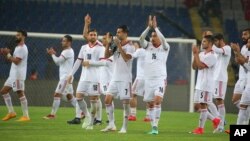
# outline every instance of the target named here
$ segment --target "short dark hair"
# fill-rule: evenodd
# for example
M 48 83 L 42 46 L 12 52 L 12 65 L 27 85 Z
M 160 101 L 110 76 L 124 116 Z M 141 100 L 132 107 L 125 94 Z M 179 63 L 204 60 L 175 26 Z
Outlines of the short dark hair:
M 207 42 L 209 42 L 213 43 L 214 41 L 214 39 L 212 35 L 207 35 L 203 37 L 209 41 Z
M 67 41 L 72 42 L 73 40 L 72 36 L 68 35 L 66 35 L 63 37 L 67 39 Z
M 21 33 L 23 36 L 27 37 L 28 36 L 26 31 L 22 29 L 18 29 L 17 32 Z
M 123 32 L 128 33 L 129 33 L 129 27 L 126 25 L 121 25 L 116 28 L 119 28 L 123 30 Z
M 215 39 L 220 40 L 224 40 L 224 38 L 223 34 L 219 33 L 217 33 L 213 36 L 214 38 Z
M 250 28 L 245 28 L 245 30 L 244 28 L 242 32 L 245 31 L 247 31 L 250 35 Z
M 88 33 L 93 32 L 94 32 L 98 33 L 96 29 L 89 29 Z

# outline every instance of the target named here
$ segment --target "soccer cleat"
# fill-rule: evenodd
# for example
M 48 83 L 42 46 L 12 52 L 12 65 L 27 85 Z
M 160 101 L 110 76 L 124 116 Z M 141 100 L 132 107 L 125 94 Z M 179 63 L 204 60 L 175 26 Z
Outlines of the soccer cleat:
M 11 119 L 16 117 L 16 113 L 14 112 L 10 113 L 9 113 L 3 118 L 2 119 L 3 121 L 7 121 Z
M 75 118 L 72 120 L 66 122 L 69 124 L 80 124 L 81 123 L 81 119 L 79 118 Z
M 91 117 L 90 116 L 86 116 L 88 117 L 85 117 L 84 122 L 82 125 L 82 128 L 85 128 L 90 125 L 91 121 Z
M 228 134 L 230 134 L 230 130 L 225 130 L 224 132 Z
M 153 135 L 158 135 L 159 133 L 158 128 L 155 126 L 154 125 L 152 129 L 150 132 L 147 133 Z
M 86 130 L 93 130 L 93 125 L 90 125 L 86 127 Z
M 149 117 L 145 117 L 143 121 L 146 122 L 150 122 L 151 121 Z
M 129 114 L 128 120 L 131 121 L 136 121 L 136 116 L 130 115 Z
M 219 125 L 221 120 L 219 118 L 215 118 L 212 120 L 213 124 L 213 128 L 216 129 L 217 129 L 218 125 Z
M 204 133 L 204 129 L 199 127 L 195 129 L 191 132 L 194 134 L 203 134 Z
M 21 122 L 30 121 L 30 118 L 26 116 L 22 116 L 22 117 L 15 121 Z
M 127 133 L 126 129 L 122 128 L 121 129 L 118 133 L 124 134 Z
M 95 118 L 93 125 L 101 125 L 102 123 L 102 121 L 100 120 L 96 120 Z
M 114 125 L 112 126 L 108 125 L 107 127 L 101 130 L 101 132 L 105 132 L 116 131 L 116 126 Z
M 224 128 L 222 127 L 218 127 L 212 132 L 215 133 L 222 133 L 224 130 Z
M 43 119 L 49 120 L 50 119 L 55 119 L 55 115 L 50 114 L 48 115 L 43 117 Z

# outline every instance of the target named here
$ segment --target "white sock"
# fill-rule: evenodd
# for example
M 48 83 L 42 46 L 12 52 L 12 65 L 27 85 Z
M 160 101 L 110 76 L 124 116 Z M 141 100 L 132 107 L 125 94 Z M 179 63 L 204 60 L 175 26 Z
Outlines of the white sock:
M 245 125 L 246 123 L 245 122 L 247 118 L 247 110 L 244 108 L 240 107 L 240 109 L 238 115 L 237 121 L 237 125 Z
M 110 127 L 111 126 L 112 126 L 116 125 L 114 123 L 114 108 L 113 104 L 106 104 L 106 109 L 109 122 Z
M 3 97 L 8 110 L 8 113 L 10 113 L 14 112 L 13 105 L 12 106 L 11 95 L 10 97 L 9 93 L 5 94 L 4 93 Z
M 199 126 L 200 128 L 204 128 L 206 120 L 207 120 L 207 113 L 208 113 L 207 109 L 201 109 L 199 121 Z
M 250 114 L 250 106 L 248 106 L 246 110 L 247 112 L 246 113 L 247 117 L 245 122 L 247 126 L 249 124 Z
M 87 105 L 84 99 L 80 100 L 77 100 L 79 106 L 82 112 L 83 112 L 85 116 L 89 117 L 90 115 L 90 114 L 88 110 Z
M 20 100 L 23 113 L 23 116 L 29 117 L 28 108 L 28 104 L 27 100 L 25 96 L 22 97 L 18 99 L 20 99 Z
M 135 116 L 136 116 L 136 108 L 134 107 L 129 109 L 131 110 L 130 115 Z
M 207 115 L 207 119 L 212 120 L 215 118 L 208 110 Z
M 97 100 L 90 100 L 91 108 L 90 113 L 91 111 L 91 125 L 95 124 L 94 123 L 94 121 L 97 109 Z
M 146 108 L 146 118 L 150 118 L 149 115 L 149 108 Z
M 101 121 L 102 119 L 102 103 L 100 97 L 97 102 L 97 109 L 96 116 L 96 120 Z
M 56 115 L 56 113 L 60 105 L 60 101 L 61 101 L 60 97 L 54 97 L 54 99 L 52 107 L 51 115 Z
M 73 96 L 71 100 L 70 99 L 70 103 L 71 103 L 73 107 L 77 107 L 76 106 L 77 101 L 75 97 Z
M 213 102 L 209 102 L 211 103 L 208 103 L 208 108 L 211 114 L 215 117 L 219 117 L 219 113 L 216 106 Z
M 155 105 L 155 121 L 154 126 L 158 127 L 159 119 L 160 121 L 161 109 L 161 104 L 159 105 Z
M 220 115 L 221 116 L 219 116 L 221 120 L 219 125 L 220 127 L 224 127 L 225 116 L 226 112 L 225 113 L 225 108 L 224 104 L 220 104 L 219 106 L 218 104 L 218 111 Z
M 239 110 L 240 108 L 240 100 L 237 100 L 237 101 L 233 103 Z
M 75 107 L 76 117 L 77 118 L 81 118 L 82 114 L 81 116 L 82 113 L 82 110 L 81 110 L 77 101 L 75 102 L 77 102 Z
M 126 130 L 127 130 L 128 117 L 130 112 L 130 105 L 128 104 L 123 104 L 124 111 L 123 112 L 123 124 L 122 128 Z
M 151 126 L 153 127 L 155 122 L 155 108 L 149 108 L 149 114 Z

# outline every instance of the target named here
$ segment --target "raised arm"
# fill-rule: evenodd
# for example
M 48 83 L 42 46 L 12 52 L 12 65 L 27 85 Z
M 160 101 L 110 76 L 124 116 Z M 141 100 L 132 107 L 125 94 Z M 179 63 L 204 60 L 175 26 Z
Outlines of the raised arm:
M 192 63 L 192 68 L 195 69 L 203 69 L 209 67 L 207 65 L 200 61 L 199 54 L 199 50 L 197 46 L 194 46 L 192 47 L 194 59 Z
M 157 26 L 157 21 L 155 15 L 153 18 L 153 24 L 152 22 L 153 27 L 156 32 L 157 36 L 160 38 L 161 42 L 162 45 L 165 50 L 168 50 L 170 46 L 169 45 L 166 41 L 165 37 L 164 36 L 160 31 Z
M 89 14 L 87 14 L 84 19 L 84 23 L 83 32 L 83 38 L 86 40 L 88 40 L 88 32 L 90 27 L 91 21 L 91 16 L 90 18 Z
M 228 49 L 228 48 L 226 48 L 226 46 L 223 47 L 222 48 L 219 48 L 214 45 L 212 46 L 212 49 L 213 51 L 218 54 L 223 54 L 223 55 L 231 55 L 231 49 L 230 48 Z M 229 49 L 230 49 L 230 50 Z

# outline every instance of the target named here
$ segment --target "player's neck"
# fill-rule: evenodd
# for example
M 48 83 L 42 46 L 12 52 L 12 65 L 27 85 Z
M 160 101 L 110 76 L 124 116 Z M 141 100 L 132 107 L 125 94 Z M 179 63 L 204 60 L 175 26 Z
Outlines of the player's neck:
M 153 43 L 153 45 L 156 49 L 157 48 L 162 44 L 160 43 Z
M 17 44 L 20 46 L 24 45 L 24 41 L 22 41 Z
M 208 53 L 212 51 L 212 47 L 207 47 L 209 48 L 205 49 L 205 53 Z
M 121 41 L 121 45 L 123 46 L 127 44 L 128 42 L 127 38 L 122 40 Z
M 69 49 L 72 47 L 70 46 L 66 47 L 65 46 L 64 50 Z
M 97 43 L 97 41 L 93 42 L 89 42 L 89 46 L 92 47 L 94 47 Z

